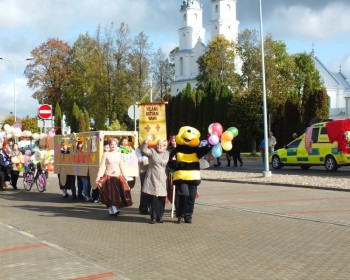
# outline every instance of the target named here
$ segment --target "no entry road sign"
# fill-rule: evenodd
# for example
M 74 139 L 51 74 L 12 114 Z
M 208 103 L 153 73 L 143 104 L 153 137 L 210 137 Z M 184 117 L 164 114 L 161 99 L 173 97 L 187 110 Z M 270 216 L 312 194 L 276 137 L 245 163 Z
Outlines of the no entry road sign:
M 52 117 L 52 106 L 47 104 L 42 104 L 44 105 L 40 105 L 38 109 L 38 117 L 42 119 L 51 119 Z

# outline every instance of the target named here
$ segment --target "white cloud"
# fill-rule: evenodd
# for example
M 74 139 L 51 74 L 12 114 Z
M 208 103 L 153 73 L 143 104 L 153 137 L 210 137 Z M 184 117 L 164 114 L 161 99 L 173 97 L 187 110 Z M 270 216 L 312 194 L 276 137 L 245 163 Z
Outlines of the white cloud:
M 58 38 L 71 44 L 77 39 L 79 34 L 88 33 L 93 36 L 98 26 L 102 28 L 109 27 L 110 22 L 114 22 L 116 28 L 123 22 L 128 23 L 132 38 L 143 30 L 156 50 L 160 47 L 166 54 L 178 45 L 178 38 L 177 31 L 180 26 L 180 16 L 179 11 L 182 1 L 178 0 L 33 0 L 0 0 L 0 56 L 17 62 L 17 68 L 18 108 L 17 112 L 22 116 L 31 115 L 36 115 L 37 103 L 31 96 L 33 91 L 26 87 L 26 79 L 22 76 L 26 63 L 25 58 L 29 56 L 31 50 L 45 42 L 51 37 Z M 350 13 L 350 0 L 317 0 L 312 1 L 300 0 L 263 0 L 264 32 L 271 33 L 275 40 L 283 40 L 291 53 L 298 51 L 311 51 L 312 43 L 315 43 L 316 52 L 320 54 L 319 58 L 329 64 L 331 71 L 336 71 L 341 64 L 344 72 L 350 73 L 350 61 L 349 46 L 346 38 L 350 37 L 350 21 L 347 17 Z M 0 61 L 0 96 L 6 95 L 6 102 L 0 102 L 0 112 L 13 110 L 13 68 L 11 64 Z M 237 0 L 237 19 L 242 22 L 240 26 L 259 29 L 258 1 L 254 0 Z M 211 0 L 200 0 L 204 9 L 204 26 L 209 27 Z
M 348 16 L 350 13 L 350 6 L 342 3 L 331 3 L 323 8 L 322 10 L 313 10 L 301 5 L 286 7 L 278 6 L 272 15 L 268 25 L 271 33 L 283 38 L 294 36 L 300 38 L 300 40 L 307 38 L 312 40 L 313 39 L 328 40 L 335 37 L 344 32 L 350 32 L 350 22 Z
M 153 30 L 163 30 L 171 26 L 176 30 L 177 21 L 168 20 L 177 15 L 179 4 L 174 1 L 155 0 L 153 1 L 128 0 L 77 0 L 73 1 L 67 0 L 33 0 L 29 2 L 24 0 L 14 0 L 9 3 L 5 0 L 0 0 L 0 11 L 7 11 L 0 16 L 0 31 L 4 32 L 20 28 L 25 27 L 32 32 L 45 38 L 53 36 L 65 36 L 73 31 L 78 31 L 81 33 L 90 32 L 94 32 L 99 24 L 103 27 L 113 21 L 117 26 L 122 22 L 126 22 L 130 27 L 132 33 L 138 33 L 142 31 Z

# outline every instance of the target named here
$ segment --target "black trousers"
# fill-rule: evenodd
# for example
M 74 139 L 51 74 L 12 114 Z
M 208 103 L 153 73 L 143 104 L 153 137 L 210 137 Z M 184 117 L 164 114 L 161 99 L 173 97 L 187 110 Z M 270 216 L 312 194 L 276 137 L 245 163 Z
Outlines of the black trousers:
M 95 202 L 95 200 L 99 200 L 99 189 L 97 188 L 95 189 L 93 189 L 92 192 L 92 198 Z
M 1 170 L 0 171 L 0 189 L 4 189 L 5 186 L 4 186 L 6 175 L 4 171 L 3 171 L 1 166 L 0 165 Z
M 165 205 L 166 197 L 156 196 L 150 195 L 151 200 L 151 204 L 150 215 L 152 220 L 161 220 L 163 216 Z
M 190 184 L 186 183 L 182 183 L 178 185 L 176 185 L 176 189 L 177 199 L 178 200 L 176 210 L 177 217 L 182 217 L 186 219 L 191 219 L 193 214 L 194 210 L 195 199 L 197 191 L 197 186 L 195 185 Z
M 241 164 L 242 163 L 241 154 L 240 156 L 240 152 L 238 149 L 237 151 L 233 151 L 232 154 L 233 160 L 234 162 L 234 166 L 237 166 L 237 162 L 238 160 Z
M 15 170 L 12 170 L 11 173 L 11 180 L 13 188 L 17 188 L 17 183 L 19 176 L 19 171 Z

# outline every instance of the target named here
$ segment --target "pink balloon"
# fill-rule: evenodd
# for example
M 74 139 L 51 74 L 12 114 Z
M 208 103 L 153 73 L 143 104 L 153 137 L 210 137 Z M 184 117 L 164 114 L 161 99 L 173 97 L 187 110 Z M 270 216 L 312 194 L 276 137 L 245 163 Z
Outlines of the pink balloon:
M 217 135 L 213 134 L 209 136 L 208 141 L 210 145 L 214 146 L 218 144 L 219 142 L 219 137 Z
M 219 123 L 213 123 L 212 126 L 212 134 L 214 134 L 218 136 L 218 137 L 222 137 L 221 136 L 223 132 L 223 128 L 221 124 Z

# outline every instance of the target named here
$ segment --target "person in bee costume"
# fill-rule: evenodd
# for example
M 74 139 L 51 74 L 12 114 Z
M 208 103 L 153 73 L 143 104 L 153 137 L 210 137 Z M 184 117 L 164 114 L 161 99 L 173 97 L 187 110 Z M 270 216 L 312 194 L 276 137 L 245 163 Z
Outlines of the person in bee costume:
M 176 187 L 177 202 L 176 213 L 178 219 L 177 223 L 192 223 L 192 218 L 197 188 L 201 181 L 200 174 L 200 165 L 199 160 L 209 152 L 211 148 L 209 145 L 199 147 L 200 141 L 200 132 L 195 128 L 188 126 L 183 126 L 175 137 L 177 145 L 170 153 L 168 167 L 173 173 L 173 182 Z

